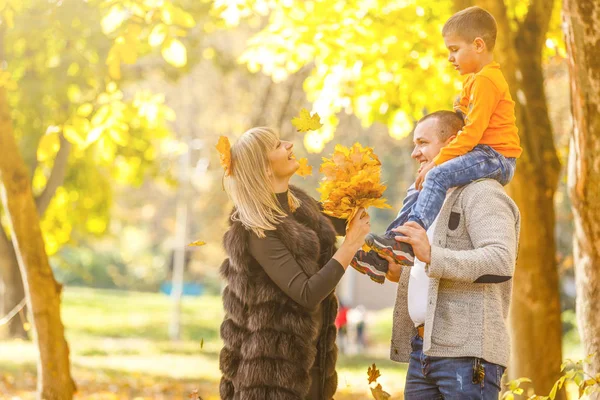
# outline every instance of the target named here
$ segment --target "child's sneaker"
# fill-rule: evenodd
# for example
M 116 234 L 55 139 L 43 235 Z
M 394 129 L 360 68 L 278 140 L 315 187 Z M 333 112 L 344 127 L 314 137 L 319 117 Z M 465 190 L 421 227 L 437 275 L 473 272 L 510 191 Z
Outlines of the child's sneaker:
M 395 238 L 388 238 L 383 236 L 379 236 L 369 232 L 365 239 L 365 243 L 380 256 L 387 256 L 392 258 L 399 264 L 406 266 L 413 266 L 414 262 L 414 255 L 412 247 L 407 243 L 395 241 Z
M 388 262 L 380 257 L 373 251 L 366 252 L 360 249 L 355 255 L 350 264 L 352 267 L 361 273 L 366 274 L 374 281 L 380 284 L 383 284 L 385 280 L 385 276 L 388 270 Z

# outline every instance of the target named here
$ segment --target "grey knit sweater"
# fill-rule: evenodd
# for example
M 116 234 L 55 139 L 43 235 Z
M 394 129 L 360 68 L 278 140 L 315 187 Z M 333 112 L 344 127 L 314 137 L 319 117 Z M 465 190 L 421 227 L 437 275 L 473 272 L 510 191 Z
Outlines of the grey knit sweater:
M 458 189 L 451 193 L 440 212 L 432 243 L 431 262 L 425 267 L 430 280 L 423 349 L 426 355 L 441 357 L 478 357 L 492 363 L 507 366 L 510 352 L 510 342 L 506 321 L 508 315 L 512 286 L 512 278 L 517 256 L 520 225 L 519 209 L 497 181 L 490 180 L 480 180 Z M 391 344 L 391 360 L 408 363 L 411 351 L 410 340 L 417 333 L 408 313 L 408 287 L 410 268 L 406 267 L 402 271 L 398 286 Z

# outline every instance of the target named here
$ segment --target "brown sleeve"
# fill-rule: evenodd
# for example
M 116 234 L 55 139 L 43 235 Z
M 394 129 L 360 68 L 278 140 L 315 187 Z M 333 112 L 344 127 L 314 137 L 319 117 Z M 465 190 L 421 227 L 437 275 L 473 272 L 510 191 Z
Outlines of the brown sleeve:
M 318 272 L 311 276 L 306 274 L 280 239 L 267 232 L 267 236 L 261 239 L 251 234 L 250 245 L 250 253 L 263 268 L 272 281 L 293 300 L 302 306 L 314 310 L 334 290 L 344 273 L 344 269 L 338 261 L 332 258 Z

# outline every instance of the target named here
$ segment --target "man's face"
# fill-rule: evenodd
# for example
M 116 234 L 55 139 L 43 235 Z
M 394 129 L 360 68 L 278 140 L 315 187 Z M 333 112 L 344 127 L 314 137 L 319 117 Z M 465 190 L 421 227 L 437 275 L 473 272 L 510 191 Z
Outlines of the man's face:
M 477 72 L 479 63 L 478 60 L 479 55 L 478 49 L 475 43 L 469 43 L 460 37 L 454 34 L 449 34 L 443 37 L 445 45 L 448 50 L 448 60 L 461 75 Z
M 445 141 L 441 141 L 438 134 L 439 128 L 439 123 L 437 118 L 430 118 L 418 124 L 414 130 L 413 141 L 415 146 L 413 151 L 411 157 L 418 161 L 421 167 L 425 164 L 431 162 L 437 156 L 441 149 L 447 145 L 455 136 L 450 137 Z

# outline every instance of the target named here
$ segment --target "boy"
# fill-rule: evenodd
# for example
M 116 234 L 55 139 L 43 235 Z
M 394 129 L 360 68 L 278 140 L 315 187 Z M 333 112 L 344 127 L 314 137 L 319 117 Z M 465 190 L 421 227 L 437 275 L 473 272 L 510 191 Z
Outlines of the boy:
M 435 220 L 443 204 L 448 189 L 465 185 L 479 179 L 488 178 L 495 179 L 503 185 L 508 184 L 514 175 L 516 160 L 522 151 L 515 121 L 514 104 L 507 83 L 493 54 L 497 31 L 496 22 L 490 13 L 479 7 L 470 7 L 455 14 L 445 23 L 442 33 L 449 55 L 448 60 L 461 75 L 468 75 L 463 84 L 463 89 L 454 109 L 464 118 L 465 126 L 451 142 L 430 162 L 421 165 L 415 184 L 416 193 L 411 193 L 404 201 L 402 210 L 383 235 L 368 234 L 365 242 L 373 250 L 367 253 L 359 250 L 351 264 L 354 268 L 369 275 L 375 282 L 383 283 L 388 264 L 377 255 L 387 255 L 402 265 L 413 266 L 414 254 L 411 246 L 398 234 L 392 230 L 412 221 L 427 230 Z

